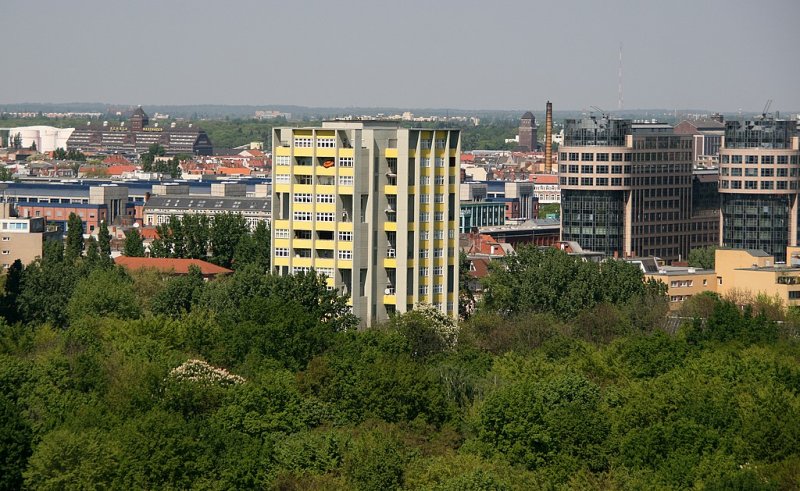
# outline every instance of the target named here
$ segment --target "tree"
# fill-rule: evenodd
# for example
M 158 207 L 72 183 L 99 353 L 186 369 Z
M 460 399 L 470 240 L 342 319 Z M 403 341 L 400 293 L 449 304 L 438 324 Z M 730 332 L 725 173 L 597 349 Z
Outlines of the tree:
M 24 275 L 24 267 L 19 259 L 16 259 L 9 268 L 6 275 L 4 288 L 5 292 L 2 301 L 2 314 L 6 320 L 12 323 L 19 319 L 18 304 L 18 297 L 21 292 L 23 273 Z
M 29 148 L 31 151 L 35 151 L 37 150 L 37 146 L 35 141 L 33 141 L 30 146 Z
M 123 252 L 123 256 L 134 257 L 145 257 L 145 249 L 142 236 L 140 234 L 137 228 L 132 228 L 125 233 L 125 240 Z
M 122 319 L 134 319 L 140 316 L 141 310 L 133 288 L 133 283 L 130 277 L 119 267 L 108 269 L 96 269 L 77 283 L 71 297 L 67 308 L 69 317 L 72 322 L 83 317 L 114 317 Z
M 219 214 L 213 216 L 210 238 L 211 240 L 211 261 L 223 267 L 230 268 L 232 264 L 235 252 L 240 242 L 248 233 L 246 221 L 242 215 L 237 213 L 225 213 Z
M 15 180 L 14 175 L 14 173 L 9 169 L 5 167 L 1 167 L 3 168 L 0 168 L 0 181 L 13 181 Z
M 714 269 L 715 265 L 715 252 L 717 248 L 716 246 L 710 246 L 708 247 L 692 249 L 689 253 L 688 262 L 690 266 L 705 269 Z
M 265 221 L 260 221 L 253 232 L 242 237 L 236 249 L 232 263 L 233 269 L 240 269 L 246 266 L 253 265 L 263 271 L 269 271 L 270 267 L 270 230 Z
M 99 251 L 102 256 L 109 257 L 111 254 L 111 236 L 108 230 L 108 226 L 105 221 L 101 221 L 99 225 L 98 236 L 98 241 Z
M 21 149 L 22 147 L 22 140 L 21 133 L 17 133 L 13 138 L 13 143 L 12 145 L 14 149 Z
M 83 235 L 84 231 L 83 227 L 83 223 L 80 217 L 74 213 L 70 213 L 67 224 L 67 233 L 65 249 L 65 256 L 69 259 L 74 259 L 80 257 L 84 250 L 84 242 Z
M 161 145 L 157 143 L 152 143 L 149 147 L 147 152 L 143 154 L 140 158 L 142 165 L 142 170 L 146 172 L 151 172 L 155 170 L 154 165 L 156 158 L 165 154 L 165 150 Z
M 470 284 L 472 277 L 470 269 L 470 261 L 465 253 L 462 250 L 459 254 L 459 287 L 458 291 L 459 297 L 459 318 L 463 320 L 467 319 L 475 311 L 475 299 Z

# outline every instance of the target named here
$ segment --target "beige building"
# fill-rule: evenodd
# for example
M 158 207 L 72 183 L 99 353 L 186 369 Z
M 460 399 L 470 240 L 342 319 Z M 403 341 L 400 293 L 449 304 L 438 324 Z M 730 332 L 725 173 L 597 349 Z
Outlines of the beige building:
M 276 128 L 273 133 L 272 264 L 276 273 L 284 275 L 312 269 L 327 276 L 329 286 L 349 296 L 353 311 L 367 326 L 386 319 L 395 312 L 406 312 L 418 304 L 431 304 L 451 315 L 457 315 L 459 196 L 460 131 L 456 130 L 405 129 L 392 122 L 370 121 L 351 122 L 334 121 L 312 128 Z
M 741 294 L 755 296 L 759 294 L 765 294 L 769 296 L 777 296 L 788 306 L 800 306 L 800 247 L 788 247 L 785 254 L 790 260 L 788 264 L 782 262 L 776 263 L 774 257 L 761 250 L 717 249 L 715 259 L 715 268 L 717 276 L 717 292 L 724 296 Z
M 0 262 L 4 270 L 9 268 L 18 258 L 24 266 L 41 257 L 45 240 L 61 240 L 61 231 L 57 229 L 48 230 L 44 218 L 23 218 L 15 216 L 11 203 L 0 203 Z

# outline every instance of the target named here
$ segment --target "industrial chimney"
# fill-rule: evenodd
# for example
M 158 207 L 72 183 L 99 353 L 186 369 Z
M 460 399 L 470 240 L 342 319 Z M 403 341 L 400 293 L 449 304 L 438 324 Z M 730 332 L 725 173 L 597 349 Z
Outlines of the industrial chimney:
M 546 105 L 546 123 L 545 146 L 545 174 L 551 174 L 553 166 L 552 153 L 552 104 L 549 100 Z

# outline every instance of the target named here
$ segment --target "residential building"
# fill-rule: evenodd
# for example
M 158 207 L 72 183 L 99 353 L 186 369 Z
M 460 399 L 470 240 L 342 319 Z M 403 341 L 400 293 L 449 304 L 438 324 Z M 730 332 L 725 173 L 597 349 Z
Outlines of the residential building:
M 536 174 L 531 177 L 534 181 L 534 196 L 540 204 L 555 203 L 561 203 L 561 196 L 559 183 L 559 179 L 557 175 L 541 174 Z
M 0 203 L 0 263 L 3 269 L 8 269 L 16 260 L 20 260 L 22 264 L 26 265 L 41 257 L 46 240 L 61 240 L 62 231 L 57 227 L 53 225 L 48 226 L 44 218 L 18 217 L 11 203 Z
M 741 249 L 761 249 L 781 262 L 786 260 L 786 246 L 798 246 L 798 184 L 800 180 L 800 139 L 796 121 L 782 120 L 769 117 L 751 121 L 727 121 L 725 127 L 725 133 L 720 151 L 720 170 L 719 191 L 721 199 L 720 245 Z
M 457 315 L 459 194 L 458 190 L 460 134 L 458 130 L 401 129 L 399 123 L 380 121 L 331 121 L 314 128 L 277 128 L 273 130 L 272 262 L 275 273 L 283 275 L 312 270 L 327 276 L 329 285 L 349 296 L 353 311 L 368 326 L 386 319 L 395 312 L 406 312 L 419 303 L 431 304 L 453 316 Z
M 569 119 L 565 122 L 565 145 L 560 148 L 559 181 L 561 189 L 561 208 L 562 240 L 578 242 L 581 246 L 612 256 L 656 256 L 670 262 L 687 256 L 690 249 L 707 243 L 692 243 L 692 229 L 704 229 L 703 223 L 715 220 L 717 216 L 695 213 L 693 196 L 692 136 L 675 134 L 671 126 L 660 124 L 634 124 L 631 120 L 615 119 L 602 115 L 587 117 L 579 120 Z

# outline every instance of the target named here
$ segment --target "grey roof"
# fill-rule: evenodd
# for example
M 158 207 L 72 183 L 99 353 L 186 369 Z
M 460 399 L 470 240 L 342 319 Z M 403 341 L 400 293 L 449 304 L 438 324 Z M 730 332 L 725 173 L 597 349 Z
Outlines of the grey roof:
M 146 211 L 154 209 L 170 209 L 178 211 L 195 210 L 204 210 L 225 211 L 246 213 L 249 212 L 270 212 L 271 202 L 270 198 L 221 197 L 200 196 L 153 196 L 146 203 L 144 209 Z
M 534 119 L 534 115 L 530 111 L 526 111 L 522 116 L 521 119 Z
M 762 250 L 754 249 L 746 249 L 746 250 L 751 256 L 756 257 L 771 257 L 771 255 L 766 252 Z

